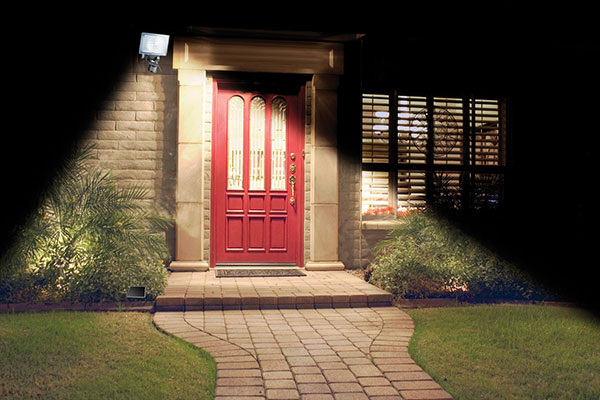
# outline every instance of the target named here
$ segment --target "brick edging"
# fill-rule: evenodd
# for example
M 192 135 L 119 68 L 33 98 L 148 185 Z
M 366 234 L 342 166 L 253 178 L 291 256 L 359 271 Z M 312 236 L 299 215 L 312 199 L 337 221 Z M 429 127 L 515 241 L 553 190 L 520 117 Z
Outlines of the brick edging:
M 528 300 L 493 299 L 483 299 L 475 301 L 462 301 L 450 298 L 426 298 L 424 299 L 398 299 L 393 301 L 393 305 L 399 308 L 422 308 L 445 307 L 451 307 L 471 305 L 496 304 L 532 305 L 558 306 L 563 307 L 576 307 L 575 303 L 563 301 L 550 301 Z
M 60 303 L 0 303 L 0 313 L 6 313 L 36 311 L 126 311 L 148 312 L 153 313 L 157 310 L 155 301 L 131 301 L 126 302 L 70 303 L 66 302 Z M 369 304 L 369 306 L 388 306 L 392 305 L 402 309 L 418 308 L 449 307 L 480 304 L 509 304 L 540 305 L 566 307 L 575 307 L 576 303 L 560 301 L 538 301 L 491 299 L 479 301 L 457 301 L 456 299 L 442 298 L 437 298 L 433 299 L 402 299 L 396 300 L 391 304 Z M 165 309 L 162 311 L 184 311 L 178 307 L 176 310 Z M 355 306 L 367 306 L 358 304 Z
M 108 302 L 86 303 L 73 303 L 69 302 L 57 303 L 0 303 L 0 313 L 9 313 L 33 311 L 120 311 L 155 312 L 155 301 L 129 301 L 127 302 Z

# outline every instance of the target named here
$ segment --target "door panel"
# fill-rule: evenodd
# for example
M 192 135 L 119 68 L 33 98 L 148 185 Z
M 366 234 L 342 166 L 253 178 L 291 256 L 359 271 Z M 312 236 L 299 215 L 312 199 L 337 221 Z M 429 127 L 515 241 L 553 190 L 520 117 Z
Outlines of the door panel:
M 244 244 L 243 235 L 243 216 L 232 216 L 228 215 L 226 218 L 226 229 L 227 245 L 226 247 L 227 251 L 231 251 L 238 252 L 243 251 Z
M 222 263 L 293 263 L 303 267 L 303 225 L 304 161 L 302 157 L 304 140 L 303 111 L 303 87 L 295 95 L 254 91 L 233 90 L 229 84 L 225 89 L 215 80 L 214 93 L 211 216 L 211 264 Z
M 286 226 L 286 217 L 270 217 L 271 238 L 270 245 L 271 245 L 270 250 L 277 252 L 284 252 L 287 250 L 286 241 L 287 243 Z

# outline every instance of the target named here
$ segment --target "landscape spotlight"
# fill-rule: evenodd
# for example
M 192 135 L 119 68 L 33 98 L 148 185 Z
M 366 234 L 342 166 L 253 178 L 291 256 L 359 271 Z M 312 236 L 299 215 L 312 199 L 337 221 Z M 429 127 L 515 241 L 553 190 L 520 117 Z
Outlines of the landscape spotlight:
M 147 60 L 148 64 L 148 71 L 152 73 L 156 73 L 158 68 L 158 63 L 161 55 L 166 57 L 169 39 L 169 35 L 158 34 L 142 32 L 140 43 L 139 52 L 142 56 L 142 60 Z

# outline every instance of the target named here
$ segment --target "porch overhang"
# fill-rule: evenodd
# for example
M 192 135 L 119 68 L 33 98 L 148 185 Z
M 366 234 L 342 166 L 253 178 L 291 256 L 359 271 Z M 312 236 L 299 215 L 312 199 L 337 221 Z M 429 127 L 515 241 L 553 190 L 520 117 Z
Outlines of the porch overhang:
M 274 73 L 313 74 L 322 74 L 343 75 L 344 48 L 342 43 L 309 41 L 259 39 L 220 37 L 185 37 L 175 39 L 173 51 L 173 68 L 178 69 L 199 69 L 211 71 L 228 71 Z

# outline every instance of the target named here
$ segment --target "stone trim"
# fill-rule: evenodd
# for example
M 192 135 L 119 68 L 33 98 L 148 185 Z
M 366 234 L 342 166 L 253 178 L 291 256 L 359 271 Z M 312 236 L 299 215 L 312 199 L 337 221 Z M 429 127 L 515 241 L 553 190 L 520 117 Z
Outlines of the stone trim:
M 318 266 L 322 263 L 344 265 L 339 259 L 338 247 L 339 185 L 339 162 L 337 144 L 337 116 L 338 104 L 337 97 L 338 77 L 331 75 L 314 75 L 311 88 L 311 171 L 310 184 L 311 188 L 310 199 L 310 240 L 311 244 L 310 257 L 306 264 L 308 266 Z
M 208 261 L 172 261 L 168 267 L 174 272 L 200 272 L 207 271 L 209 267 Z
M 337 140 L 337 102 L 338 74 L 343 74 L 343 45 L 338 43 L 262 41 L 258 40 L 196 38 L 175 38 L 173 56 L 173 66 L 179 73 L 179 145 L 177 205 L 177 229 L 176 260 L 210 264 L 211 250 L 211 208 L 212 92 L 213 88 L 211 71 L 268 72 L 315 74 L 307 85 L 305 109 L 305 152 L 304 264 L 311 263 L 316 268 L 328 264 L 330 269 L 334 263 L 336 269 L 343 265 L 338 256 L 338 232 L 339 196 Z M 190 154 L 201 154 L 201 159 L 193 162 L 184 157 L 186 152 Z M 269 55 L 269 63 L 263 64 L 260 60 L 265 55 Z M 315 178 L 316 171 L 321 171 L 319 178 Z M 287 55 L 282 58 L 281 47 Z M 294 61 L 290 63 L 290 53 Z
M 305 264 L 306 270 L 313 271 L 337 271 L 345 269 L 343 262 L 316 262 L 310 261 Z
M 175 69 L 201 69 L 217 71 L 232 71 L 278 73 L 315 74 L 332 74 L 341 75 L 344 71 L 344 47 L 342 43 L 326 42 L 295 41 L 235 38 L 183 37 L 174 39 L 173 62 Z
M 394 229 L 401 222 L 390 220 L 372 220 L 366 221 L 362 220 L 361 226 L 363 230 L 381 230 L 388 231 Z
M 205 213 L 206 205 L 204 171 L 206 166 L 204 160 L 205 148 L 211 145 L 205 143 L 204 129 L 206 101 L 206 70 L 180 70 L 178 71 L 179 89 L 179 101 L 178 154 L 176 205 L 176 260 L 172 264 L 173 268 L 189 270 L 190 268 L 203 269 L 207 259 L 207 254 L 204 247 Z M 177 264 L 182 261 L 189 262 L 186 264 Z

